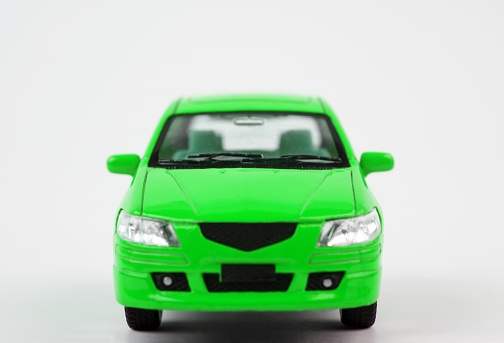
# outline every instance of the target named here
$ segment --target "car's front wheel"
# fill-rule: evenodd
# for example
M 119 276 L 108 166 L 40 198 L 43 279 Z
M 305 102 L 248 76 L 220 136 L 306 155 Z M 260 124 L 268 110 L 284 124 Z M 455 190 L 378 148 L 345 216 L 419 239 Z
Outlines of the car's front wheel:
M 153 310 L 141 309 L 137 308 L 125 307 L 125 312 L 126 320 L 128 325 L 131 329 L 140 331 L 155 330 L 160 326 L 162 317 L 162 311 L 158 310 Z
M 341 322 L 345 325 L 350 327 L 361 328 L 366 328 L 371 327 L 374 323 L 376 318 L 377 308 L 377 302 L 370 305 L 356 308 L 342 309 L 340 310 Z

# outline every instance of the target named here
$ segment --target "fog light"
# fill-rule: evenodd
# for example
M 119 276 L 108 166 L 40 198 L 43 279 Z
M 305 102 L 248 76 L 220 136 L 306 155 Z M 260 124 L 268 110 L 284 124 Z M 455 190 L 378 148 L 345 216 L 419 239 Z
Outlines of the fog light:
M 324 278 L 326 279 L 323 279 L 322 283 L 325 288 L 329 288 L 332 287 L 333 283 L 333 280 L 329 278 Z
M 308 279 L 306 289 L 308 291 L 317 291 L 315 290 L 324 291 L 334 290 L 338 287 L 342 280 L 345 272 L 339 271 L 337 272 L 324 272 L 310 273 Z
M 173 278 L 170 276 L 164 276 L 162 280 L 164 285 L 168 287 L 172 285 L 173 283 Z
M 172 273 L 152 273 L 152 277 L 155 285 L 158 290 L 165 291 L 178 291 L 189 292 L 190 290 L 186 274 L 182 272 L 174 272 Z

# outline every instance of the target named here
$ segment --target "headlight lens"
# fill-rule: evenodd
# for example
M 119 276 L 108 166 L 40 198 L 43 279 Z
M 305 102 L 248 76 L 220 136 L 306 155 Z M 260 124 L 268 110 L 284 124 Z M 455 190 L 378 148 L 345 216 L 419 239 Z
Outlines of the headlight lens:
M 373 241 L 379 235 L 381 228 L 380 218 L 375 208 L 371 212 L 363 216 L 358 217 L 334 220 L 325 222 L 318 241 L 317 246 L 322 247 L 338 247 L 364 243 Z
M 150 245 L 172 247 L 178 247 L 180 244 L 171 223 L 166 221 L 152 219 L 128 214 L 122 211 L 119 216 L 117 226 L 117 233 L 123 240 L 136 243 Z

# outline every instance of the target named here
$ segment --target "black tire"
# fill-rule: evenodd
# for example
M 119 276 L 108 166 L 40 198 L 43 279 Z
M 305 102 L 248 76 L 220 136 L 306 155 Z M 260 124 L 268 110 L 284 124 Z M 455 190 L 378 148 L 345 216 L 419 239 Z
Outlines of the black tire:
M 162 315 L 162 311 L 158 310 L 153 310 L 141 309 L 137 308 L 125 307 L 125 314 L 127 323 L 130 328 L 134 330 L 142 331 L 155 330 L 160 326 L 161 322 Z
M 340 309 L 341 321 L 346 326 L 357 328 L 368 328 L 372 326 L 375 322 L 377 310 L 377 302 L 370 305 L 356 308 L 344 309 Z

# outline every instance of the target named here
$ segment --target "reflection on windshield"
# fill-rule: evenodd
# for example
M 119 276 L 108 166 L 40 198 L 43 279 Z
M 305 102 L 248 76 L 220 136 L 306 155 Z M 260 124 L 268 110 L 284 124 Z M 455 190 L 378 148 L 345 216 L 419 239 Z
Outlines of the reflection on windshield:
M 224 165 L 232 167 L 237 164 L 278 165 L 288 165 L 292 166 L 306 164 L 343 165 L 347 164 L 345 155 L 336 143 L 340 141 L 327 117 L 320 115 L 272 113 L 256 112 L 254 113 L 196 114 L 175 116 L 168 121 L 164 136 L 160 138 L 153 155 L 154 163 L 159 166 L 219 164 L 219 167 Z

